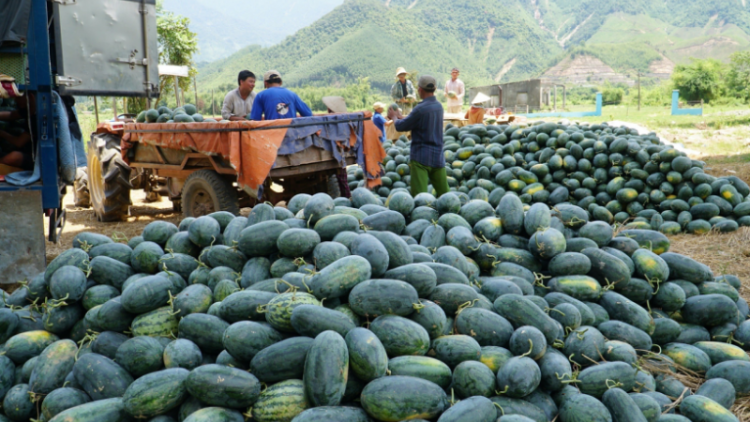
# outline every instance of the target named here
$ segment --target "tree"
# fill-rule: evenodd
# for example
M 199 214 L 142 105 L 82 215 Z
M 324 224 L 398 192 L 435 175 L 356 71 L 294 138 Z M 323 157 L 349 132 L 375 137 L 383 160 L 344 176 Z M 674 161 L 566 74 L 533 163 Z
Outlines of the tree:
M 184 66 L 189 66 L 189 78 L 180 78 L 178 83 L 181 90 L 187 90 L 191 87 L 192 79 L 197 73 L 193 59 L 198 50 L 198 43 L 197 34 L 189 30 L 190 19 L 164 10 L 161 0 L 158 0 L 156 7 L 157 38 L 159 53 L 159 63 Z M 164 98 L 174 92 L 174 76 L 160 76 L 159 87 L 160 97 Z M 146 100 L 141 98 L 132 98 L 128 103 L 128 111 L 135 115 L 146 108 Z
M 717 59 L 705 59 L 703 60 L 693 60 L 692 64 L 684 65 L 677 65 L 671 77 L 674 87 L 680 91 L 680 96 L 689 101 L 697 101 L 701 100 L 709 102 L 720 97 L 724 88 L 723 81 L 725 74 L 725 65 Z
M 157 37 L 159 45 L 159 63 L 189 67 L 189 78 L 183 78 L 179 80 L 179 86 L 182 91 L 190 88 L 192 78 L 198 74 L 193 59 L 194 54 L 198 52 L 198 41 L 197 34 L 189 30 L 190 19 L 164 10 L 160 2 L 157 2 Z M 164 94 L 172 92 L 174 84 L 173 77 L 164 75 L 160 80 L 160 92 Z
M 730 56 L 729 70 L 727 74 L 727 86 L 731 94 L 746 101 L 750 99 L 750 51 L 744 51 L 735 53 Z

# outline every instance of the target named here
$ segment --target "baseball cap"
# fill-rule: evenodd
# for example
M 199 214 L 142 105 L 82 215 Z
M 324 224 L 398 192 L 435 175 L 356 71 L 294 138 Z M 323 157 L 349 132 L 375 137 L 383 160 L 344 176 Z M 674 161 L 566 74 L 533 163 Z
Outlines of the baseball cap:
M 281 76 L 279 72 L 275 70 L 268 70 L 264 75 L 264 79 L 263 77 L 264 82 L 268 82 L 272 79 L 281 79 Z
M 418 84 L 419 87 L 428 91 L 434 91 L 437 87 L 437 83 L 435 78 L 429 75 L 424 75 L 419 77 Z
M 380 102 L 375 102 L 373 105 L 373 109 L 379 109 L 377 108 L 385 109 L 386 107 L 386 105 L 384 103 Z

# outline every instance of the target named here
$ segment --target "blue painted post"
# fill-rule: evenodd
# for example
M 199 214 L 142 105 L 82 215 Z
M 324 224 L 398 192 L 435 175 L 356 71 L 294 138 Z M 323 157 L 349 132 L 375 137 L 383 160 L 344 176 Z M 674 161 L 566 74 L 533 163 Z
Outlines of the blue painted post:
M 521 114 L 528 118 L 538 118 L 557 117 L 570 118 L 593 117 L 598 117 L 602 115 L 602 94 L 597 92 L 596 97 L 596 107 L 595 111 L 583 112 L 563 112 L 541 113 Z
M 673 116 L 679 114 L 679 90 L 673 90 L 672 97 L 672 108 L 671 113 Z

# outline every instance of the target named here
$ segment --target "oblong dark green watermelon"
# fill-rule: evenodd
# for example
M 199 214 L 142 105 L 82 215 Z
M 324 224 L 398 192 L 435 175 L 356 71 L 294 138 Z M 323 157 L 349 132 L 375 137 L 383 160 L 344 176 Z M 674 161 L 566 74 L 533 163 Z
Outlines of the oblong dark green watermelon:
M 415 322 L 402 317 L 391 315 L 382 315 L 373 320 L 369 328 L 381 341 L 387 352 L 390 357 L 409 355 L 425 355 L 430 347 L 430 337 L 426 330 L 420 325 Z
M 85 422 L 118 422 L 130 417 L 128 413 L 125 411 L 122 399 L 118 398 L 112 398 L 92 401 L 81 405 L 70 408 L 61 412 L 51 419 L 49 422 L 64 422 L 68 421 Z
M 608 389 L 607 380 L 616 380 L 623 385 L 622 389 L 630 392 L 635 382 L 635 374 L 636 370 L 629 364 L 622 362 L 608 362 L 591 366 L 581 371 L 578 378 L 581 382 L 577 384 L 582 393 L 590 395 L 599 399 Z
M 258 398 L 260 394 L 260 382 L 254 375 L 240 369 L 214 364 L 199 366 L 191 371 L 185 380 L 185 387 L 190 394 L 206 404 L 210 405 L 242 409 L 252 405 Z
M 188 393 L 185 385 L 185 381 L 190 373 L 187 369 L 180 368 L 173 368 L 151 373 L 143 376 L 134 381 L 127 389 L 122 398 L 125 411 L 137 418 L 147 418 L 162 414 L 180 405 Z
M 71 408 L 90 402 L 91 400 L 86 393 L 75 388 L 67 387 L 55 389 L 51 392 L 43 399 L 41 407 L 41 414 L 48 420 L 50 420 L 59 413 Z
M 455 319 L 455 326 L 458 333 L 471 336 L 478 342 L 480 346 L 492 346 L 507 347 L 509 340 L 513 333 L 513 326 L 506 319 L 492 311 L 472 307 L 464 310 L 457 315 Z
M 338 311 L 315 305 L 300 305 L 292 310 L 291 321 L 291 325 L 298 334 L 305 336 L 314 337 L 323 332 L 329 330 L 335 331 L 342 336 L 346 336 L 348 332 L 355 329 L 355 325 L 348 316 Z
M 93 353 L 87 353 L 79 357 L 73 368 L 76 380 L 86 393 L 94 400 L 100 400 L 117 397 L 122 397 L 127 388 L 133 381 L 131 375 L 123 368 L 112 360 L 104 356 Z
M 215 354 L 220 353 L 224 348 L 222 344 L 222 336 L 224 332 L 230 325 L 226 322 L 218 317 L 201 313 L 194 313 L 181 318 L 178 327 L 179 337 L 193 341 L 204 353 Z
M 307 337 L 293 337 L 274 344 L 262 350 L 255 355 L 250 362 L 250 371 L 261 381 L 269 384 L 289 379 L 301 379 L 303 375 L 304 363 L 308 352 L 314 339 Z
M 339 406 L 331 406 L 327 407 L 319 407 L 308 409 L 300 413 L 291 420 L 294 422 L 367 422 L 370 420 L 367 414 L 363 409 L 355 407 Z
M 358 284 L 368 279 L 372 276 L 372 268 L 370 262 L 367 258 L 353 254 L 340 259 L 331 264 L 314 275 L 308 283 L 314 295 L 320 299 L 326 298 L 330 299 L 337 298 L 349 293 L 350 290 Z
M 282 340 L 284 336 L 268 324 L 249 321 L 240 321 L 229 326 L 225 331 L 223 337 L 223 347 L 236 358 L 248 362 L 259 352 L 269 346 Z
M 163 249 L 157 243 L 144 241 L 134 248 L 131 258 L 131 266 L 135 272 L 139 273 L 154 274 L 160 270 L 160 260 L 164 254 Z
M 684 398 L 679 407 L 681 414 L 689 418 L 692 421 L 711 422 L 729 422 L 738 420 L 736 416 L 730 411 L 708 397 L 697 395 L 693 395 Z
M 46 347 L 39 356 L 31 373 L 29 381 L 29 390 L 36 394 L 47 394 L 54 390 L 63 386 L 66 377 L 73 367 L 75 363 L 76 352 L 78 352 L 78 348 L 72 340 L 60 340 Z
M 443 390 L 436 384 L 419 378 L 404 376 L 390 376 L 377 379 L 367 384 L 362 392 L 361 399 L 362 406 L 369 415 L 381 421 L 397 421 L 417 418 L 421 417 L 431 419 L 441 414 L 449 405 L 448 398 Z M 392 399 L 399 396 L 399 400 Z
M 163 356 L 164 347 L 159 341 L 152 337 L 146 336 L 138 336 L 130 339 L 121 344 L 116 353 L 115 357 L 115 361 L 128 371 L 132 376 L 139 377 L 157 371 L 163 367 Z
M 238 245 L 239 250 L 249 257 L 255 257 L 266 256 L 277 251 L 277 242 L 280 235 L 287 230 L 289 230 L 289 226 L 281 221 L 271 220 L 251 225 L 243 229 L 239 236 Z
M 245 418 L 241 412 L 239 411 L 222 407 L 205 407 L 194 412 L 182 421 L 185 422 L 244 422 Z
M 341 403 L 346 388 L 349 365 L 349 355 L 346 342 L 339 334 L 332 331 L 325 331 L 316 337 L 306 356 L 303 379 L 305 393 L 313 406 L 335 406 Z
M 399 280 L 377 279 L 373 280 L 368 280 L 358 284 L 352 289 L 349 295 L 349 302 L 350 306 L 354 312 L 361 316 L 376 316 L 389 314 L 391 315 L 408 316 L 415 311 L 414 305 L 419 303 L 419 298 L 416 290 L 410 284 Z
M 383 345 L 373 332 L 364 328 L 354 328 L 346 334 L 345 340 L 348 348 L 350 363 L 350 368 L 358 378 L 366 382 L 385 376 L 388 366 L 388 355 Z

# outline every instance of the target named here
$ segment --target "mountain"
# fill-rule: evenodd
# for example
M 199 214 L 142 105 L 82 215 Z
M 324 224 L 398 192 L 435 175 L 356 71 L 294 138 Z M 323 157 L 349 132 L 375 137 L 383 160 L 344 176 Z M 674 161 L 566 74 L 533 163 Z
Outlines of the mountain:
M 287 85 L 337 86 L 356 81 L 358 77 L 369 77 L 374 87 L 381 90 L 390 89 L 397 66 L 446 79 L 454 65 L 461 69 L 463 80 L 470 86 L 542 76 L 570 83 L 588 83 L 604 79 L 627 82 L 637 71 L 653 77 L 668 76 L 675 63 L 684 63 L 693 58 L 715 57 L 724 60 L 732 53 L 750 47 L 750 7 L 745 0 L 506 0 L 502 2 L 495 0 L 347 0 L 313 23 L 271 47 L 250 46 L 201 68 L 199 82 L 203 88 L 224 88 L 232 85 L 239 69 L 248 68 L 260 74 L 273 67 L 281 72 Z
M 163 0 L 163 9 L 191 18 L 190 28 L 198 34 L 200 50 L 195 62 L 209 62 L 224 58 L 244 47 L 253 44 L 268 47 L 281 41 L 286 37 L 311 24 L 340 4 L 345 0 L 317 0 L 313 1 L 295 0 L 277 0 L 273 2 L 252 0 Z

